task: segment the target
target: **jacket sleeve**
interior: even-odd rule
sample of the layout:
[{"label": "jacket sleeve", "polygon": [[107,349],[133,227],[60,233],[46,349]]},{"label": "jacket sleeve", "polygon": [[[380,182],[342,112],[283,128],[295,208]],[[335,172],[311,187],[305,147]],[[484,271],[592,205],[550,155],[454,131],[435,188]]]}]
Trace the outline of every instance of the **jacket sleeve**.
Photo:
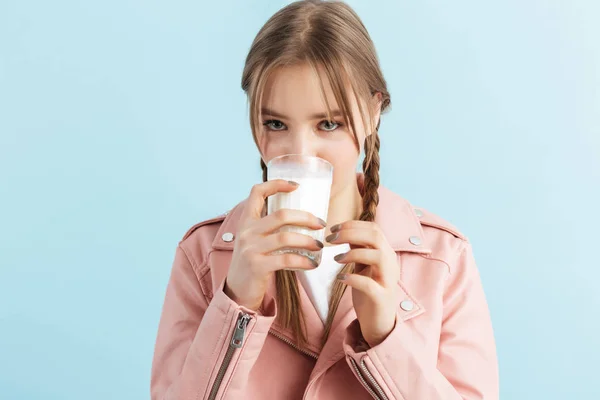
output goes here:
[{"label": "jacket sleeve", "polygon": [[209,302],[203,293],[198,277],[182,247],[178,245],[167,288],[156,340],[151,376],[151,400],[222,399],[227,392],[227,398],[241,398],[250,372],[261,350],[276,313],[275,302],[271,299],[264,302],[260,314],[239,305],[230,299],[223,291],[224,282],[220,285]]},{"label": "jacket sleeve", "polygon": [[494,400],[499,398],[499,383],[496,350],[488,307],[470,244],[466,241],[462,243],[454,270],[447,283],[443,299],[444,307],[438,355],[437,365],[429,364],[419,357],[416,346],[411,346],[411,329],[397,314],[395,327],[384,341],[370,349],[363,341],[358,320],[353,321],[347,329],[344,345],[348,363],[354,365],[353,371],[364,384],[370,382],[371,390],[379,398],[410,400],[417,399],[440,400],[477,399]]}]

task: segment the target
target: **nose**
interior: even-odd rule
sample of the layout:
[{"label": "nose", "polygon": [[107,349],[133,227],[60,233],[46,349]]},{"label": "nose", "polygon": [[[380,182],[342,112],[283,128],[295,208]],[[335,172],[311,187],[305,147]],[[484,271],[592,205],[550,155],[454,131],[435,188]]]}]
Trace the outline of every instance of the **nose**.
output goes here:
[{"label": "nose", "polygon": [[316,145],[314,135],[313,133],[306,129],[301,130],[293,133],[291,140],[289,152],[292,154],[298,154],[316,156]]}]

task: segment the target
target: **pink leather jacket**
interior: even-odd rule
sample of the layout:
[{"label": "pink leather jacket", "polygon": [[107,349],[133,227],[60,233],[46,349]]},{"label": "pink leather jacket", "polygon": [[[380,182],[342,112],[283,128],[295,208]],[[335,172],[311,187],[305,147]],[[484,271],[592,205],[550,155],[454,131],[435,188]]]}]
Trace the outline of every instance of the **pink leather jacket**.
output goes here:
[{"label": "pink leather jacket", "polygon": [[346,290],[336,314],[329,339],[321,349],[320,339],[324,326],[304,290],[300,287],[302,306],[306,318],[309,344],[299,349],[293,342],[293,335],[276,322],[275,285],[273,280],[260,310],[255,312],[236,304],[222,290],[232,255],[238,222],[244,206],[244,201],[225,214],[192,226],[177,247],[160,322],[152,367],[151,396],[152,400],[251,399],[397,399],[412,400],[497,399],[499,395],[496,349],[488,308],[469,241],[449,223],[423,209],[415,208],[401,197],[382,187],[376,221],[397,253],[403,299],[398,306],[395,328],[383,342],[372,348],[365,346],[352,304],[350,287]]}]

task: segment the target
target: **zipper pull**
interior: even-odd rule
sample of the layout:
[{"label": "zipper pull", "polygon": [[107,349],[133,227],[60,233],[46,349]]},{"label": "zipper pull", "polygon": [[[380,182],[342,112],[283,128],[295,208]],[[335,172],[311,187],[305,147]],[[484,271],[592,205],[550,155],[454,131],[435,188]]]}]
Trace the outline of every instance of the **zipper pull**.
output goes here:
[{"label": "zipper pull", "polygon": [[231,343],[232,347],[239,348],[242,346],[247,325],[251,318],[250,314],[242,313],[239,317],[234,332]]}]

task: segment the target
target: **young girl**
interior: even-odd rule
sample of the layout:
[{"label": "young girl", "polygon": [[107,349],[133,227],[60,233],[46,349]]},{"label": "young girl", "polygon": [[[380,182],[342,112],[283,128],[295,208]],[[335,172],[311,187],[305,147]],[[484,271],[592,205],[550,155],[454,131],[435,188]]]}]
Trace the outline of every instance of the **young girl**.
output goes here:
[{"label": "young girl", "polygon": [[[404,399],[409,400],[498,399],[497,354],[488,309],[469,241],[454,227],[437,216],[417,207],[379,184],[380,117],[391,101],[369,33],[351,8],[342,2],[299,1],[288,5],[270,18],[253,41],[243,72],[242,87],[249,97],[251,129],[261,158],[264,183],[253,186],[248,198],[227,213],[195,225],[187,232],[177,247],[160,323],[153,362],[151,384],[152,399]],[[266,162],[282,154],[303,154],[321,157],[333,165],[334,171],[327,222],[303,211],[285,209],[265,216],[265,200],[274,193],[295,191],[297,183],[280,180],[266,181]],[[284,224],[327,230],[326,244],[299,233],[276,233]],[[285,246],[323,251],[318,267],[305,256],[272,252]],[[362,174],[354,171],[362,153],[364,157]]]}]

